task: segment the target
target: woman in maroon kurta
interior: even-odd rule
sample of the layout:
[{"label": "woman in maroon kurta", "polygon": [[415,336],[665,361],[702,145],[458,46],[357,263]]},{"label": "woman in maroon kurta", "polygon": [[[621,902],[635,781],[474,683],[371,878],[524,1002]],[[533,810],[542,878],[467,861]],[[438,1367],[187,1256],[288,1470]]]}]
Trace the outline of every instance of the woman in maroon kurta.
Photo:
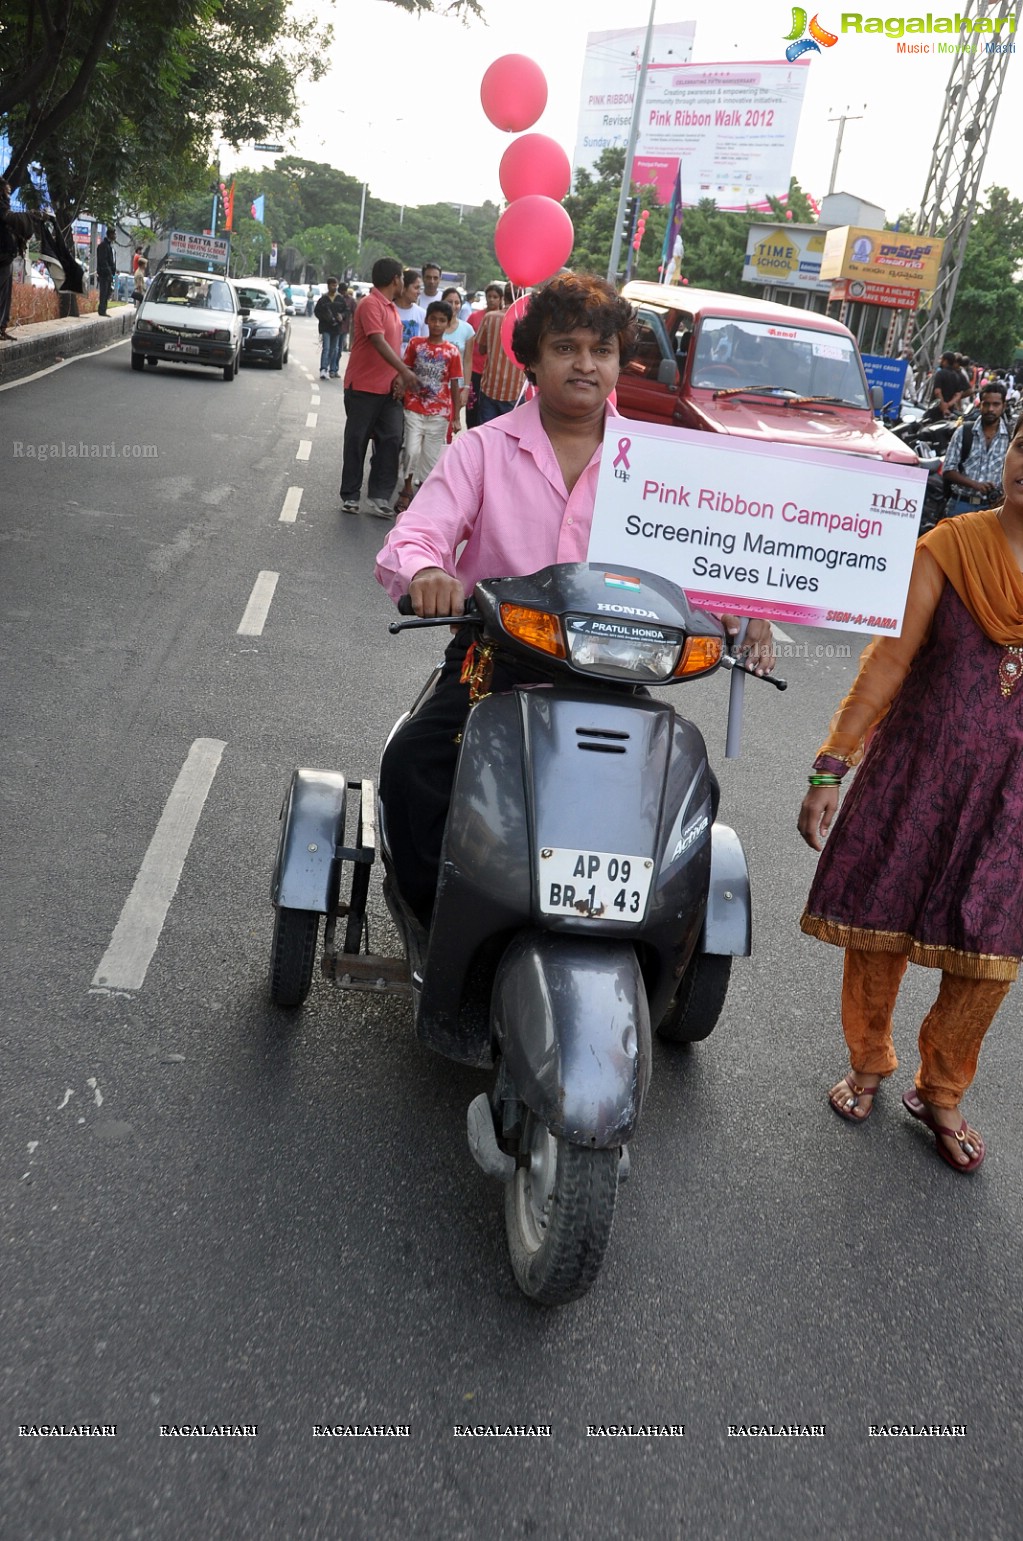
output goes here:
[{"label": "woman in maroon kurta", "polygon": [[[1023,517],[1023,432],[1016,433],[1006,458],[1002,507],[945,521],[919,542],[902,635],[873,642],[819,752],[798,824],[805,840],[823,853],[800,926],[810,935],[846,948],[841,1017],[853,1068],[829,1093],[835,1111],[856,1122],[869,1115],[879,1085],[897,1066],[891,1035],[892,1011],[908,961],[942,970],[939,994],[920,1031],[921,1066],[904,1105],[935,1132],[938,1154],[958,1171],[974,1171],[984,1158],[984,1142],[958,1113],[960,1099],[973,1078],[983,1037],[1017,972],[1023,949]],[[862,763],[837,819],[838,782],[862,756]]]}]

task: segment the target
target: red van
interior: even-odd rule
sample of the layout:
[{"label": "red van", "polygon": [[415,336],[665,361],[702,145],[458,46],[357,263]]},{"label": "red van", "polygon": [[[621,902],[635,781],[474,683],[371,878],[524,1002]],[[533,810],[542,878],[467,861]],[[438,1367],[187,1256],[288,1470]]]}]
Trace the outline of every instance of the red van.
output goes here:
[{"label": "red van", "polygon": [[617,407],[625,416],[643,421],[853,453],[911,465],[919,464],[916,455],[876,419],[855,340],[848,328],[820,314],[737,295],[645,282],[632,282],[622,292],[634,307],[639,325],[639,347],[636,358],[623,369],[617,384]]}]

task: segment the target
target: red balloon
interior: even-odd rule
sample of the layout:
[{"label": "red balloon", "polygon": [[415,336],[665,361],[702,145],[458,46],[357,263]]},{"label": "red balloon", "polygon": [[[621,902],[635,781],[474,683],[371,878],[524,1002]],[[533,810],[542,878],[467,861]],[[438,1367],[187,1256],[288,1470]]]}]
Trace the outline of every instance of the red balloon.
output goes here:
[{"label": "red balloon", "polygon": [[502,346],[507,356],[517,367],[522,368],[512,349],[512,334],[515,324],[525,313],[529,305],[531,296],[525,295],[516,300],[506,311],[502,321],[500,334]]},{"label": "red balloon", "polygon": [[499,176],[502,189],[509,203],[522,197],[534,194],[546,196],[559,203],[568,192],[571,184],[571,168],[567,154],[556,141],[542,134],[527,134],[513,141],[504,152],[499,166]]},{"label": "red balloon", "polygon": [[482,79],[480,91],[483,108],[488,119],[498,128],[512,132],[519,132],[535,123],[547,104],[547,82],[542,70],[534,61],[520,54],[508,54],[497,59],[487,69]]},{"label": "red balloon", "polygon": [[550,277],[566,263],[574,243],[574,228],[567,211],[557,202],[541,195],[527,195],[509,204],[497,222],[494,239],[495,253],[502,268],[514,286],[528,287]]}]

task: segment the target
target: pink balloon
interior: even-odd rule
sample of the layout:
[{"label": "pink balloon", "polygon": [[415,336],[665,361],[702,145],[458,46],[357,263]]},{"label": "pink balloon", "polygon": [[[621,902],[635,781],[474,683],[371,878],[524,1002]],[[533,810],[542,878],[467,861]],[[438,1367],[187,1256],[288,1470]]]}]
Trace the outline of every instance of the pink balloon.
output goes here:
[{"label": "pink balloon", "polygon": [[534,194],[546,196],[559,203],[568,192],[571,184],[571,169],[569,159],[563,148],[554,140],[542,134],[527,134],[513,141],[504,152],[499,166],[499,176],[502,189],[509,203],[522,197]]},{"label": "pink balloon", "polygon": [[541,195],[526,195],[509,204],[497,222],[494,239],[495,253],[502,268],[514,286],[528,287],[551,276],[566,263],[574,243],[574,228],[568,213],[558,202]]},{"label": "pink balloon", "polygon": [[547,82],[541,69],[534,61],[520,54],[508,54],[497,59],[487,69],[482,79],[480,91],[484,113],[494,125],[506,131],[517,132],[530,127],[541,115],[547,103]]},{"label": "pink balloon", "polygon": [[500,334],[502,346],[508,358],[518,367],[522,367],[515,356],[512,346],[512,332],[517,321],[525,314],[530,302],[530,295],[524,295],[517,300],[506,311],[502,321]]}]

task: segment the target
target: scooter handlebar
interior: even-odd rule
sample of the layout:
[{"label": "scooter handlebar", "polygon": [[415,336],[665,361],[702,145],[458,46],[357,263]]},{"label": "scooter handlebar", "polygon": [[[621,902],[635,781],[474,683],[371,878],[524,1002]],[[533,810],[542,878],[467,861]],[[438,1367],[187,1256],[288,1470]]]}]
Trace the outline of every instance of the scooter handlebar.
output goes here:
[{"label": "scooter handlebar", "polygon": [[423,618],[415,615],[410,596],[407,592],[400,597],[397,604],[399,614],[410,619],[399,621],[392,621],[387,628],[391,634],[396,634],[402,630],[445,625],[456,625],[464,619],[476,618],[478,625],[481,621],[473,597],[469,596],[465,601],[463,616],[442,616]]}]

